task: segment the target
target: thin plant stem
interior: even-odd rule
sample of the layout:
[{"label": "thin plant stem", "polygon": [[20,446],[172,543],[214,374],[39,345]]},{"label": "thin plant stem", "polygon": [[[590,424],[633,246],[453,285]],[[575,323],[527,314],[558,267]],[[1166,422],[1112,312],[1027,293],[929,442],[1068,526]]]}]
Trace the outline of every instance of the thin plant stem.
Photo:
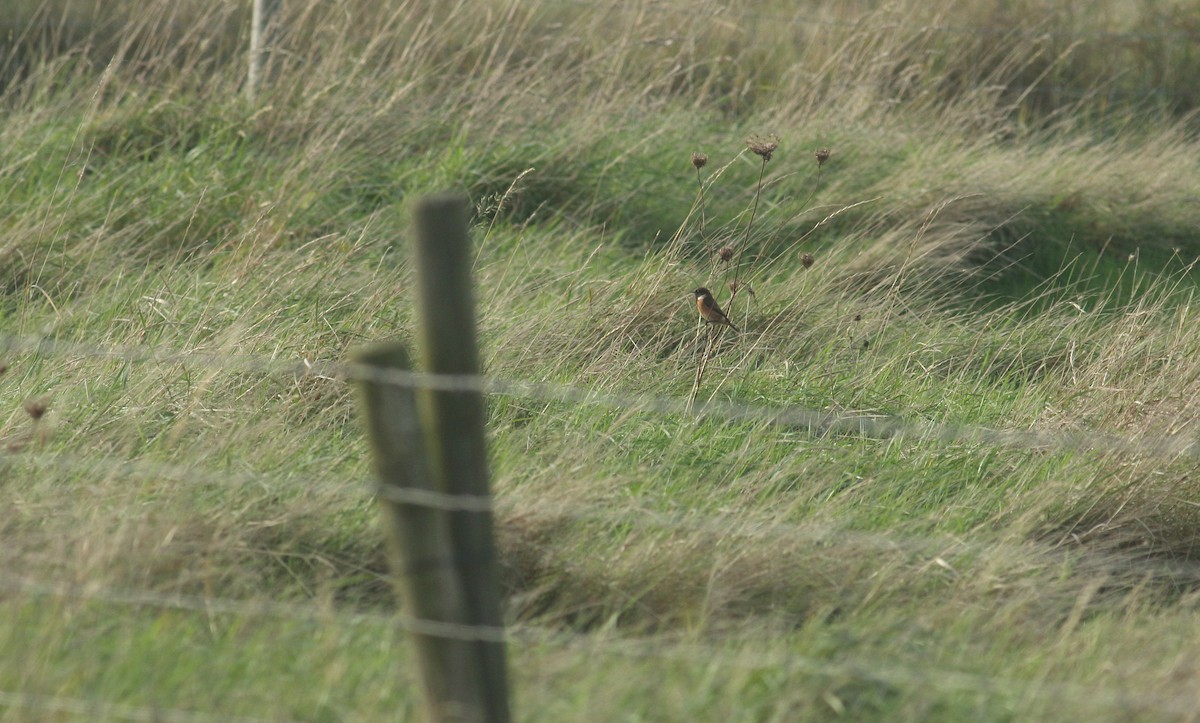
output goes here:
[{"label": "thin plant stem", "polygon": [[712,239],[706,236],[706,216],[703,202],[704,190],[704,185],[701,176],[701,170],[699,166],[695,168],[698,185],[698,189],[696,202],[699,207],[700,214],[699,227],[699,231],[701,238],[707,240],[708,252],[708,256],[711,260],[715,255]]},{"label": "thin plant stem", "polygon": [[761,195],[762,185],[768,158],[764,156],[760,166],[760,170],[750,217],[747,225],[744,239],[738,251],[738,256],[734,266],[733,294],[727,305],[727,310],[732,311],[733,305],[739,286],[741,263],[745,248],[749,243],[751,231],[756,217],[757,208]]},{"label": "thin plant stem", "polygon": [[708,361],[711,356],[712,347],[716,336],[711,331],[708,335],[704,350],[697,365],[693,385],[686,405],[686,409],[689,413],[693,408]]}]

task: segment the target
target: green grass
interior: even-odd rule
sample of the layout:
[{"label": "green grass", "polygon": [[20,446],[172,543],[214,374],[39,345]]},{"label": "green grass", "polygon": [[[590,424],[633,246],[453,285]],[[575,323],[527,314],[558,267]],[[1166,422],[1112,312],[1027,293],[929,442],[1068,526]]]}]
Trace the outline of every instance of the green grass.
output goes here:
[{"label": "green grass", "polygon": [[[1154,49],[1133,40],[1197,9],[1185,3],[1102,3],[1086,15],[1035,3],[923,3],[884,9],[763,2],[740,14],[704,7],[495,2],[289,5],[279,64],[255,103],[242,92],[246,8],[196,3],[119,7],[20,5],[10,18],[0,100],[0,486],[6,495],[0,591],[0,719],[200,717],[388,721],[419,716],[416,663],[396,619],[370,481],[371,465],[351,384],[318,371],[381,339],[413,340],[410,205],[424,194],[455,188],[471,198],[481,356],[494,379],[557,385],[558,394],[489,394],[487,416],[515,710],[519,720],[1177,720],[1197,715],[1197,454],[1181,445],[1195,436],[1200,349],[1195,305],[1200,149],[1188,99],[1197,60],[1170,37]],[[689,290],[709,286],[745,333],[710,336],[697,327]],[[787,409],[883,420],[869,427],[769,419]],[[744,139],[769,133],[781,143],[764,169]],[[757,291],[729,300],[734,275]],[[710,253],[726,243],[736,248],[730,265]],[[815,151],[833,150],[818,178]],[[697,177],[692,152],[710,156]],[[681,413],[693,392],[700,415]]]}]

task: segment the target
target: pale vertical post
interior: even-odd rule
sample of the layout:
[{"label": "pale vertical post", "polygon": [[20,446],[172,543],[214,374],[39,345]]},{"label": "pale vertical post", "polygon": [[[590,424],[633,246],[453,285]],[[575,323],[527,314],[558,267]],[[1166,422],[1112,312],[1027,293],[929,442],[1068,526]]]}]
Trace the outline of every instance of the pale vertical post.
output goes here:
[{"label": "pale vertical post", "polygon": [[246,91],[252,101],[257,95],[268,67],[270,54],[278,28],[278,18],[283,0],[253,0],[249,64]]}]

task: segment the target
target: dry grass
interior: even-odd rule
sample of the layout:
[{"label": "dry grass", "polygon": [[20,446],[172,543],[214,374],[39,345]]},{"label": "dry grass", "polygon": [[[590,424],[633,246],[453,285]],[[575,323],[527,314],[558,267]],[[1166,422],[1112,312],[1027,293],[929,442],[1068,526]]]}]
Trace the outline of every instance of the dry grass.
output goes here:
[{"label": "dry grass", "polygon": [[[1193,120],[1170,113],[1192,90],[1189,57],[1163,58],[1131,40],[1183,6],[1111,4],[1084,16],[1056,6],[982,2],[862,8],[855,4],[653,5],[502,2],[289,3],[270,85],[252,105],[243,94],[244,3],[18,5],[11,15],[0,137],[0,314],[6,334],[56,339],[56,347],[0,340],[0,486],[6,491],[3,638],[13,664],[0,667],[0,691],[234,716],[374,719],[416,709],[403,647],[387,619],[351,613],[392,611],[350,386],[319,369],[365,341],[409,336],[408,199],[446,186],[464,189],[475,203],[481,344],[487,371],[498,378],[570,385],[568,396],[490,395],[489,420],[516,685],[522,717],[564,719],[1159,719],[1194,716],[1196,580],[1194,420],[1200,367],[1192,290],[1200,178]],[[687,291],[710,287],[745,334],[705,335]],[[770,410],[787,407],[905,422],[868,428],[768,421]],[[206,601],[300,602],[308,618],[206,611]],[[688,393],[729,413],[697,417],[678,413]],[[1153,110],[1127,93],[1149,83],[1169,99]],[[7,697],[9,719],[53,711]],[[15,579],[80,586],[40,595]],[[146,594],[136,607],[95,591]],[[1106,72],[1136,57],[1137,77]],[[615,403],[579,404],[580,388]]]}]

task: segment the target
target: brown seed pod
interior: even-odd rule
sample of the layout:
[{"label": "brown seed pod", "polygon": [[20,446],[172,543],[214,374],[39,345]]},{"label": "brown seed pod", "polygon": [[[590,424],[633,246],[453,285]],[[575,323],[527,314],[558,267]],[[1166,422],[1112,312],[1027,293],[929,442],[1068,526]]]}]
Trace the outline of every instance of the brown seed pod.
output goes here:
[{"label": "brown seed pod", "polygon": [[773,153],[779,147],[779,141],[777,137],[773,135],[765,136],[759,136],[755,135],[746,139],[746,145],[752,152],[764,159],[764,162],[770,161]]},{"label": "brown seed pod", "polygon": [[43,400],[35,399],[30,399],[25,402],[24,409],[29,416],[36,422],[44,416],[48,408],[47,404]]}]

